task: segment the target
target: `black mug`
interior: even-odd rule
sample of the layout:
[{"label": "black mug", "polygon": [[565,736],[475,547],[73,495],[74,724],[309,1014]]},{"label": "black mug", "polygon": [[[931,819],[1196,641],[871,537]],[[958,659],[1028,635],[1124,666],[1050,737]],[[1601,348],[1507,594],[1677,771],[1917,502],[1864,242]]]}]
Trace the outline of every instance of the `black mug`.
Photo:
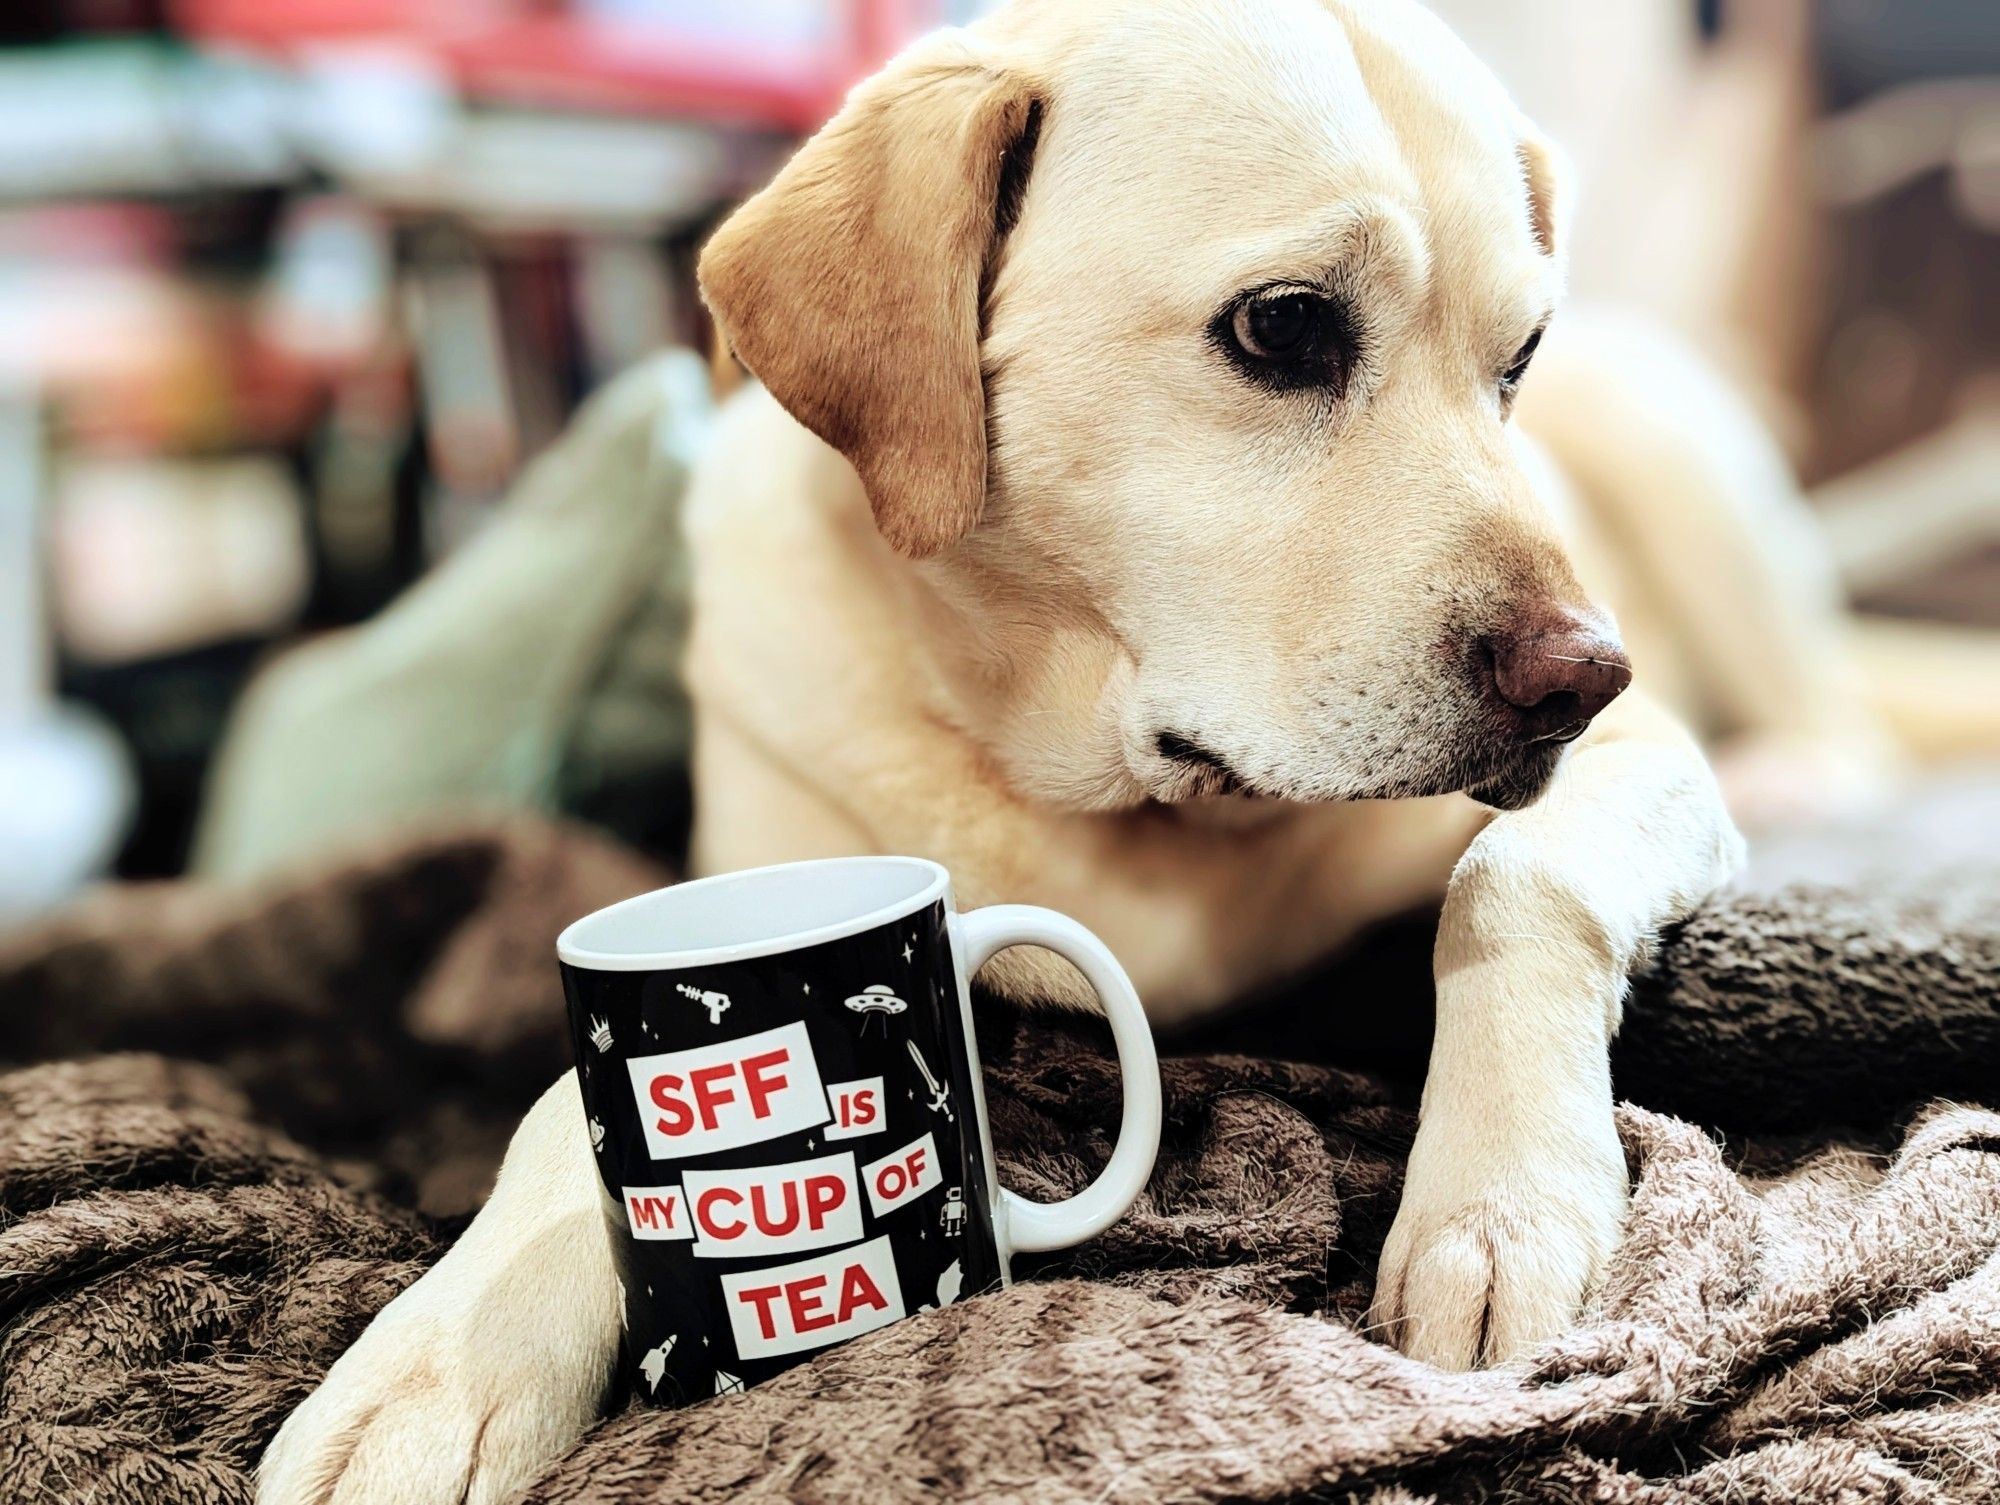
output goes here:
[{"label": "black mug", "polygon": [[[615,904],[574,923],[557,940],[579,1080],[625,1298],[624,1382],[645,1400],[677,1405],[740,1389],[897,1319],[1008,1283],[1010,1254],[1065,1247],[1093,1236],[1121,1216],[1148,1178],[1157,1150],[1162,1105],[1151,1034],[1130,980],[1105,946],[1076,922],[1047,909],[1005,904],[958,914],[944,868],[919,858],[869,857],[793,863],[688,882]],[[1100,995],[1124,1074],[1122,1121],[1114,1154],[1093,1185],[1059,1204],[1032,1203],[997,1187],[972,1025],[968,980],[991,955],[1011,945],[1045,946],[1072,962]]]}]

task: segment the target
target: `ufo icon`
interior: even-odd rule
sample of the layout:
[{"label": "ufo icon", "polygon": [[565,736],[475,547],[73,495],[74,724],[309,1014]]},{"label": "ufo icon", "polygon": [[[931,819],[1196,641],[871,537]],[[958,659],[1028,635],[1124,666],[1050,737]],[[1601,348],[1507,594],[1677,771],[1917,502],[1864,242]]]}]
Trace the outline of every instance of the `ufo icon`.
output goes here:
[{"label": "ufo icon", "polygon": [[844,1001],[845,1008],[863,1017],[864,1034],[871,1017],[878,1015],[884,1016],[900,1014],[907,1010],[908,1004],[884,984],[866,986],[860,993],[847,997]]}]

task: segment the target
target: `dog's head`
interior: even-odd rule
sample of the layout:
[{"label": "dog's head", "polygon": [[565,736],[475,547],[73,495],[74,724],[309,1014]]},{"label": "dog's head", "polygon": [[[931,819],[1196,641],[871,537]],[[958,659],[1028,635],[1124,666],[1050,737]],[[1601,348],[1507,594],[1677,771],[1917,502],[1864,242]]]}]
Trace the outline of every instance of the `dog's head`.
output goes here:
[{"label": "dog's head", "polygon": [[1561,286],[1559,208],[1552,153],[1452,37],[1413,5],[1295,0],[1022,0],[977,30],[933,36],[856,90],[840,114],[715,235],[702,260],[703,289],[733,348],[787,410],[851,460],[889,544],[925,564],[965,709],[1018,785],[1040,797],[1104,807],[1239,792],[1307,800],[1469,791],[1497,805],[1533,799],[1571,739],[1630,678],[1611,625],[1584,600],[1509,427],[1509,408]]}]

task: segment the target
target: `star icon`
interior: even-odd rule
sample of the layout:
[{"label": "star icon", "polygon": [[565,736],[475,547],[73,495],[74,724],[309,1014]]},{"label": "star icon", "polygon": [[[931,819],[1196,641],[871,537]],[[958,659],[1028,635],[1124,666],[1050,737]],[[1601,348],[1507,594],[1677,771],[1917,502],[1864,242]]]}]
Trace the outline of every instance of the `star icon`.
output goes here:
[{"label": "star icon", "polygon": [[906,1089],[906,1098],[913,1100],[914,1096],[914,1092],[913,1089]]},{"label": "star icon", "polygon": [[803,992],[809,996],[811,990],[809,982],[808,983],[803,984]]},{"label": "star icon", "polygon": [[907,965],[911,961],[914,953],[911,945],[907,941],[902,953]]},{"label": "star icon", "polygon": [[709,1339],[705,1334],[701,1340],[704,1346],[709,1346]]},{"label": "star icon", "polygon": [[818,1147],[815,1139],[809,1137],[808,1142],[808,1150],[814,1150]]}]

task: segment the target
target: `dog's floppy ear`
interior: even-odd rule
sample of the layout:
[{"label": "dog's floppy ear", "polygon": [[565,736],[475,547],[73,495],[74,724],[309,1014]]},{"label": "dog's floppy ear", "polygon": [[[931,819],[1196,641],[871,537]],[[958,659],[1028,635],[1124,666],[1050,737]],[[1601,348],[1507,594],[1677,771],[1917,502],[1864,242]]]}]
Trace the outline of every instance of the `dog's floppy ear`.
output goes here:
[{"label": "dog's floppy ear", "polygon": [[985,403],[979,357],[982,284],[999,231],[1004,183],[1011,183],[1038,119],[1038,94],[1022,76],[984,59],[956,32],[922,42],[852,93],[840,113],[803,147],[770,185],[740,208],[710,239],[698,268],[703,293],[734,352],[792,415],[847,457],[865,485],[879,530],[900,553],[923,558],[949,547],[976,524],[983,503],[986,469]]}]

